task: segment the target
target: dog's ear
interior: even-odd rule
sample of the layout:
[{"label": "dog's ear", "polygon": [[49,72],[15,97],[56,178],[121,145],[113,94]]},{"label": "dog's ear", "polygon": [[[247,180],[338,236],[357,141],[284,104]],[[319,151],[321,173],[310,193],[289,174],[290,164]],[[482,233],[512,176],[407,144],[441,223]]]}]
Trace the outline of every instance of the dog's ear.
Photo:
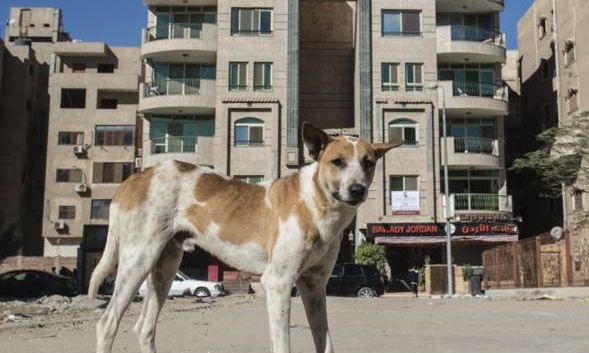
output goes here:
[{"label": "dog's ear", "polygon": [[404,144],[404,141],[400,140],[402,141],[394,141],[390,143],[374,143],[371,145],[372,147],[375,151],[377,158],[381,158],[387,152],[391,149],[395,147],[397,147]]},{"label": "dog's ear", "polygon": [[303,121],[302,130],[302,135],[304,143],[308,149],[310,157],[317,161],[318,161],[322,153],[326,147],[328,143],[332,141],[332,139],[325,132],[311,124]]}]

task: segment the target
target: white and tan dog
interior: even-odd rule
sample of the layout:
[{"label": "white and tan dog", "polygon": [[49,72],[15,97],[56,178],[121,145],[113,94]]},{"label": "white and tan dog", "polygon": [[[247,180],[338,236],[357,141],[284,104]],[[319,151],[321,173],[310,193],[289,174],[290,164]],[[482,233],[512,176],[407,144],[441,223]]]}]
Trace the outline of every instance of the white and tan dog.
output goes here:
[{"label": "white and tan dog", "polygon": [[303,124],[303,139],[316,163],[303,167],[299,172],[263,185],[251,185],[220,175],[209,169],[177,161],[169,161],[132,176],[121,185],[113,198],[110,210],[110,225],[105,251],[92,276],[88,295],[94,297],[104,278],[118,265],[114,292],[111,300],[97,325],[97,353],[109,353],[121,319],[142,282],[147,278],[148,290],[142,311],[134,329],[138,336],[142,352],[155,353],[155,332],[156,322],[180,262],[183,250],[191,250],[196,245],[208,251],[229,265],[243,271],[262,275],[262,283],[266,292],[272,353],[290,353],[289,331],[291,287],[296,283],[305,308],[317,353],[333,352],[327,321],[325,288],[338,253],[344,228],[350,224],[358,207],[365,199],[374,174],[376,160],[398,144],[371,144],[353,137],[331,137],[309,124]]}]

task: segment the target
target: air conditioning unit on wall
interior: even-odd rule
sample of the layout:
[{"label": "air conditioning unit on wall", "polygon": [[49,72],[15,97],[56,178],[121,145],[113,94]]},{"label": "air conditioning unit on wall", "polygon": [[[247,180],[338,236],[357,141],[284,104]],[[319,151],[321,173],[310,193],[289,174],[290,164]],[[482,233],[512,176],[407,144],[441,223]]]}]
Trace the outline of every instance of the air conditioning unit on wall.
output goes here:
[{"label": "air conditioning unit on wall", "polygon": [[54,223],[54,228],[57,230],[62,230],[66,229],[66,224],[64,220],[59,220],[55,222]]},{"label": "air conditioning unit on wall", "polygon": [[73,153],[77,155],[82,155],[86,153],[85,147],[82,145],[77,145],[73,147]]},{"label": "air conditioning unit on wall", "polygon": [[89,185],[81,183],[83,184],[76,184],[75,187],[75,191],[79,193],[84,193],[88,191],[88,186]]},{"label": "air conditioning unit on wall", "polygon": [[134,165],[136,169],[142,168],[142,157],[136,157],[134,161]]}]

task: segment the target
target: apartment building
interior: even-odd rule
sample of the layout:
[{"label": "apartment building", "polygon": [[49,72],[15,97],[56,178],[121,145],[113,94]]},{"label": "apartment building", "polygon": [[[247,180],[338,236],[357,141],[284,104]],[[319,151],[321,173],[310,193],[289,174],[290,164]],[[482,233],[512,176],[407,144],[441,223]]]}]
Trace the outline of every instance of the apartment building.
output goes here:
[{"label": "apartment building", "polygon": [[[589,81],[586,77],[588,58],[586,22],[589,18],[589,3],[577,0],[536,0],[530,7],[518,23],[519,66],[521,87],[522,117],[526,128],[522,131],[524,150],[529,151],[537,149],[539,145],[535,138],[537,134],[550,127],[571,123],[579,113],[589,110]],[[586,193],[573,187],[565,189],[561,199],[545,199],[535,196],[539,193],[528,182],[523,201],[528,213],[524,220],[531,236],[548,231],[555,226],[563,226],[571,231],[570,245],[573,250],[575,267],[572,280],[582,271],[589,272],[589,265],[581,260],[588,257],[589,232],[585,229],[577,229],[578,214],[587,210],[589,199]]]},{"label": "apartment building", "polygon": [[139,47],[111,47],[103,43],[88,43],[73,41],[56,43],[49,82],[50,106],[47,150],[48,156],[45,183],[46,187],[43,224],[44,256],[75,256],[79,245],[83,238],[106,238],[110,201],[118,185],[140,166],[135,156],[140,147],[140,136],[137,132],[137,114],[139,81],[141,70]]},{"label": "apartment building", "polygon": [[343,257],[349,256],[352,247],[367,239],[385,245],[395,277],[403,277],[411,264],[445,263],[444,219],[441,120],[443,102],[446,106],[450,204],[447,208],[453,224],[455,262],[479,264],[481,251],[492,245],[517,239],[517,227],[513,222],[511,199],[506,190],[504,119],[508,114],[508,91],[501,81],[501,67],[506,62],[505,39],[500,30],[499,13],[505,8],[502,0],[451,1],[443,0],[274,1],[248,0],[229,1],[191,0],[180,2],[146,0],[148,15],[141,48],[145,77],[140,90],[139,111],[144,117],[142,161],[144,169],[168,157],[205,165],[250,183],[287,175],[310,161],[304,153],[299,134],[300,123],[308,121],[335,134],[344,132],[375,142],[404,139],[405,145],[388,154],[379,164],[369,198],[343,236]]},{"label": "apartment building", "polygon": [[49,107],[49,97],[47,86],[52,49],[55,43],[68,39],[67,33],[62,30],[61,10],[50,8],[25,8],[15,7],[10,9],[10,17],[5,28],[5,41],[0,46],[0,87],[0,164],[5,172],[0,177],[0,230],[3,235],[3,255],[41,255],[43,251],[43,241],[40,235],[42,220],[47,128]]}]

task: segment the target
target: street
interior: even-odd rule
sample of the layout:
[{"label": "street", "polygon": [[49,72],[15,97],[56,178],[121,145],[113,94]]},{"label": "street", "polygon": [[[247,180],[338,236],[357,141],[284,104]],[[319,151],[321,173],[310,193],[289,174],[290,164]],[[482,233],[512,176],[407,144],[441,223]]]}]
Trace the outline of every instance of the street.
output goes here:
[{"label": "street", "polygon": [[[589,301],[494,301],[483,299],[432,299],[388,298],[366,299],[328,297],[330,324],[335,351],[339,353],[378,352],[457,353],[485,352],[548,353],[586,353],[589,346],[587,327],[589,320]],[[240,296],[230,296],[213,300],[198,301],[192,298],[182,298],[168,301],[162,313],[158,327],[157,343],[160,353],[202,352],[207,353],[234,352],[269,352],[268,333],[264,300]],[[91,310],[85,315],[76,315],[76,319],[26,325],[0,325],[1,352],[75,353],[93,352],[95,347],[94,326],[100,310]],[[300,299],[293,298],[291,329],[292,334],[291,345],[293,352],[313,352],[312,341]],[[140,352],[132,328],[141,303],[133,303],[121,326],[113,352]]]}]

